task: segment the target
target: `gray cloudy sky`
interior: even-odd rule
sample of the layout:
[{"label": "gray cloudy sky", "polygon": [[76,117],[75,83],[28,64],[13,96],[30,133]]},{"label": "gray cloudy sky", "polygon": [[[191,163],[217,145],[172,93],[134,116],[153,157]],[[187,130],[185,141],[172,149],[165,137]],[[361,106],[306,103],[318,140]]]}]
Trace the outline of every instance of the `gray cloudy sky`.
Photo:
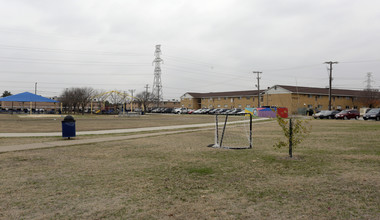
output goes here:
[{"label": "gray cloudy sky", "polygon": [[38,94],[46,96],[58,96],[64,88],[89,86],[96,89],[127,91],[133,89],[141,93],[147,83],[152,88],[154,68],[152,64],[156,44],[161,44],[164,63],[162,67],[162,79],[164,99],[177,99],[186,92],[211,92],[255,89],[256,79],[252,71],[262,71],[261,89],[277,84],[323,87],[328,86],[328,71],[324,61],[339,61],[334,67],[333,88],[361,89],[365,88],[366,72],[373,72],[373,87],[380,88],[380,0],[321,0],[317,1],[295,0],[172,0],[63,0],[0,0],[0,92],[7,90],[14,94],[25,91],[34,92],[35,81],[38,86]]}]

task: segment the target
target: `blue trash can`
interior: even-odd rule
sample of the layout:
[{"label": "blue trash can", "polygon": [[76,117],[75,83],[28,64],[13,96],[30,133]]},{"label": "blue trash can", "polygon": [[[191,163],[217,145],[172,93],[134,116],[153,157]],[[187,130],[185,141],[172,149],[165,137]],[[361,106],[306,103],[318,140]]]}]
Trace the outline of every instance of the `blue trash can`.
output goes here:
[{"label": "blue trash can", "polygon": [[69,139],[76,136],[75,123],[75,122],[74,118],[70,115],[67,115],[62,122],[62,137],[67,137]]}]

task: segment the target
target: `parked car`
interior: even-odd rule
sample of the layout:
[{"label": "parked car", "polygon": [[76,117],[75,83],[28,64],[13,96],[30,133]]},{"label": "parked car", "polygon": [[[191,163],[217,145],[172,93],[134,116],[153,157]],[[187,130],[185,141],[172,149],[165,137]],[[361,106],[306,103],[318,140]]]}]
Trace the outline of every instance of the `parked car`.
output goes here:
[{"label": "parked car", "polygon": [[214,114],[221,109],[211,109],[213,110],[209,111],[209,114]]},{"label": "parked car", "polygon": [[320,114],[319,118],[322,119],[334,119],[337,113],[338,115],[339,111],[337,110],[328,110],[326,111],[322,111],[324,112]]},{"label": "parked car", "polygon": [[219,110],[214,113],[216,114],[222,114],[228,110],[229,109],[219,109]]},{"label": "parked car", "polygon": [[173,109],[171,108],[165,108],[160,112],[165,113],[173,113]]},{"label": "parked car", "polygon": [[374,108],[372,109],[363,115],[363,119],[366,120],[370,119],[374,119],[378,121],[380,121],[380,108]]},{"label": "parked car", "polygon": [[176,108],[175,110],[174,108],[174,113],[177,114],[186,114],[188,112],[187,108]]},{"label": "parked car", "polygon": [[313,116],[315,119],[320,118],[318,117],[326,111],[328,110],[323,110],[318,112],[317,111],[314,115],[313,113]]},{"label": "parked car", "polygon": [[360,115],[359,111],[355,109],[347,109],[345,110],[344,110],[336,114],[335,117],[337,119],[343,119],[345,120],[355,118],[355,119],[359,119]]},{"label": "parked car", "polygon": [[213,109],[206,108],[204,109],[202,109],[201,114],[207,114]]},{"label": "parked car", "polygon": [[201,114],[204,109],[198,109],[196,110],[195,110],[191,113],[194,114]]},{"label": "parked car", "polygon": [[243,110],[236,108],[233,109],[230,109],[221,113],[221,114],[225,114],[232,115],[236,114],[241,111]]}]

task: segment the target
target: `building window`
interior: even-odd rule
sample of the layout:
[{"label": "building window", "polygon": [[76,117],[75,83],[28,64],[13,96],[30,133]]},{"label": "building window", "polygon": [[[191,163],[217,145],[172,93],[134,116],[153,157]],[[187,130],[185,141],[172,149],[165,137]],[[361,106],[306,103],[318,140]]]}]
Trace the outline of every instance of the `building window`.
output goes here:
[{"label": "building window", "polygon": [[249,100],[251,98],[247,96],[246,99]]},{"label": "building window", "polygon": [[313,106],[309,104],[308,107],[309,109],[313,108]]},{"label": "building window", "polygon": [[219,104],[216,106],[219,108],[222,106]]},{"label": "building window", "polygon": [[322,109],[323,106],[322,105],[318,105],[317,109],[318,107],[318,109]]},{"label": "building window", "polygon": [[240,108],[243,106],[240,104],[237,106]]},{"label": "building window", "polygon": [[224,100],[227,100],[227,97],[224,97]]},{"label": "building window", "polygon": [[231,99],[231,103],[235,102],[234,101],[232,97]]},{"label": "building window", "polygon": [[220,96],[219,98],[218,96],[218,100],[221,100]]},{"label": "building window", "polygon": [[350,106],[346,106],[346,109],[350,109]]},{"label": "building window", "polygon": [[237,98],[240,100],[243,98],[241,97]]},{"label": "building window", "polygon": [[339,105],[338,104],[337,109],[341,110],[343,108]]},{"label": "building window", "polygon": [[313,96],[309,94],[308,97],[308,98],[312,98]]},{"label": "building window", "polygon": [[226,108],[228,108],[228,105],[226,104],[223,106]]},{"label": "building window", "polygon": [[251,107],[248,103],[246,107],[249,108]]},{"label": "building window", "polygon": [[260,101],[263,102],[263,97],[260,97]]}]

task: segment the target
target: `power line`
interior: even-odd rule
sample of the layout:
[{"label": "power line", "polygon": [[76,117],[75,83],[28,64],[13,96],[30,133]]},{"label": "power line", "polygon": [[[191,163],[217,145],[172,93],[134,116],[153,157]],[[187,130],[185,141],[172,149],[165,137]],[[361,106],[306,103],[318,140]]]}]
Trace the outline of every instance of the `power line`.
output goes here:
[{"label": "power line", "polygon": [[0,73],[6,73],[19,74],[23,74],[50,75],[84,75],[99,76],[103,76],[107,75],[107,76],[111,75],[130,76],[151,76],[151,74],[143,73],[136,73],[134,70],[134,73],[112,73],[102,72],[104,73],[97,72],[92,73],[76,72],[41,72],[27,71],[23,71],[5,70],[0,70]]},{"label": "power line", "polygon": [[81,50],[57,49],[59,48],[48,48],[28,47],[24,47],[9,45],[4,45],[0,44],[0,48],[4,49],[13,50],[23,50],[27,51],[46,52],[52,52],[57,53],[55,52],[64,53],[72,53],[79,54],[102,55],[121,56],[149,56],[151,55],[139,53],[125,52],[119,52],[101,51]]},{"label": "power line", "polygon": [[94,61],[85,61],[69,60],[49,59],[30,58],[26,58],[6,57],[0,57],[0,61],[10,62],[31,63],[55,64],[59,64],[63,63],[79,65],[97,65],[95,64],[106,65],[128,66],[148,66],[148,63],[130,63],[114,62]]}]

